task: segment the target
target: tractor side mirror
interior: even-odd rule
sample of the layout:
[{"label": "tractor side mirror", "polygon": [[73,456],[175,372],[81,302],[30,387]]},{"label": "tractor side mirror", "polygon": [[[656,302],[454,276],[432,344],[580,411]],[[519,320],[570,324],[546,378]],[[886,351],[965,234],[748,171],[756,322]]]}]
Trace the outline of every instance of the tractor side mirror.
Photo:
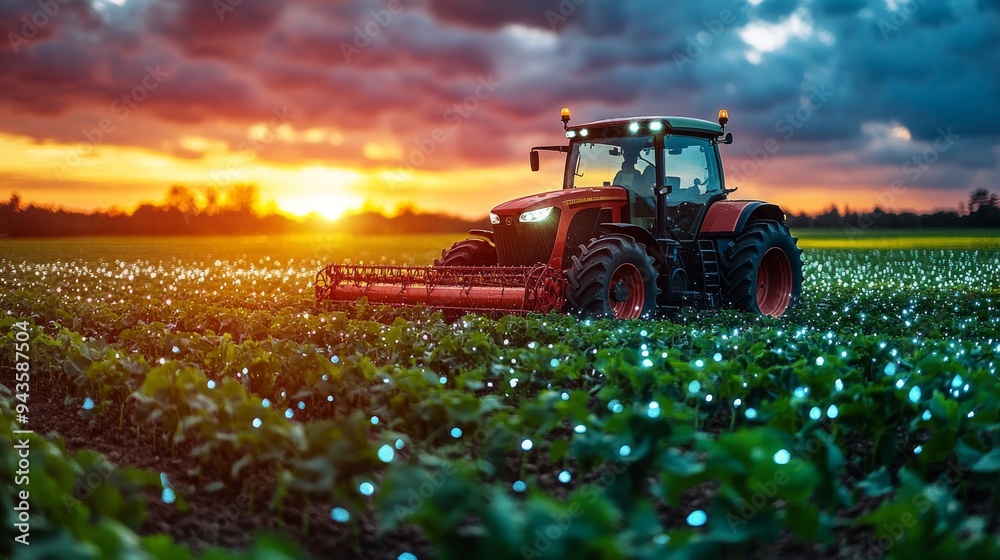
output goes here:
[{"label": "tractor side mirror", "polygon": [[530,167],[532,172],[537,172],[540,168],[539,155],[538,151],[534,150],[529,152],[529,157]]},{"label": "tractor side mirror", "polygon": [[720,143],[726,144],[728,145],[733,144],[734,140],[733,134],[730,132],[725,134],[724,140]]}]

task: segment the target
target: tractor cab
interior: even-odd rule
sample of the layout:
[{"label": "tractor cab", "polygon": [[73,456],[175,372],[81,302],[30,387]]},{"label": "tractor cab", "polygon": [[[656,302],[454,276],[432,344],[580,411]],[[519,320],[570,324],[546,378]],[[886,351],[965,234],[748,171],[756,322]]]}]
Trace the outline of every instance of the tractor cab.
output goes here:
[{"label": "tractor cab", "polygon": [[710,203],[726,198],[724,177],[717,146],[724,131],[722,125],[699,119],[663,116],[604,120],[565,128],[569,143],[565,150],[567,154],[563,188],[594,187],[621,187],[628,192],[628,203],[623,221],[639,226],[658,237],[668,236],[680,240],[692,240]]}]

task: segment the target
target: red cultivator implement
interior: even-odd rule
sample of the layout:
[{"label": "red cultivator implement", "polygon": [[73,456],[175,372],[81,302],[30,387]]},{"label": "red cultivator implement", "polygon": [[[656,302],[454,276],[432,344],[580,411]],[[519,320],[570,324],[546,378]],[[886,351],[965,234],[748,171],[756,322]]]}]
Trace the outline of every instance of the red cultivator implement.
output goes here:
[{"label": "red cultivator implement", "polygon": [[564,279],[562,272],[541,264],[522,267],[472,267],[468,266],[424,267],[329,265],[319,272],[316,279],[316,296],[319,301],[353,301],[366,296],[369,302],[401,306],[421,304],[436,308],[467,311],[514,313],[545,312],[561,309],[563,305]]}]

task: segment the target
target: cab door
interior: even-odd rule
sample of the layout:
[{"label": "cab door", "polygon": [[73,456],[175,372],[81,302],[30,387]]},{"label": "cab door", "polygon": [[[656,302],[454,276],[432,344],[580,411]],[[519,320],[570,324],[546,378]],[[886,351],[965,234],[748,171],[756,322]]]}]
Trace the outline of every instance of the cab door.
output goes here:
[{"label": "cab door", "polygon": [[664,137],[663,159],[664,163],[663,185],[672,187],[666,198],[666,226],[679,238],[692,239],[711,198],[724,192],[716,142],[713,139],[672,134]]}]

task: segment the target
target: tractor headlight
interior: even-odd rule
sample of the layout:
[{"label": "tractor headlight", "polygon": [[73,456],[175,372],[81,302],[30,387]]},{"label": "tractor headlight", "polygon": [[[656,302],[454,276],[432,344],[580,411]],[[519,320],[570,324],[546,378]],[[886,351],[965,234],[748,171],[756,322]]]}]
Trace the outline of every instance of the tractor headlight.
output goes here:
[{"label": "tractor headlight", "polygon": [[494,225],[496,225],[500,223],[500,218],[497,214],[490,212],[489,217],[490,215],[490,223]]},{"label": "tractor headlight", "polygon": [[533,223],[543,221],[552,213],[553,207],[546,207],[522,213],[519,218],[519,222],[526,223]]}]

